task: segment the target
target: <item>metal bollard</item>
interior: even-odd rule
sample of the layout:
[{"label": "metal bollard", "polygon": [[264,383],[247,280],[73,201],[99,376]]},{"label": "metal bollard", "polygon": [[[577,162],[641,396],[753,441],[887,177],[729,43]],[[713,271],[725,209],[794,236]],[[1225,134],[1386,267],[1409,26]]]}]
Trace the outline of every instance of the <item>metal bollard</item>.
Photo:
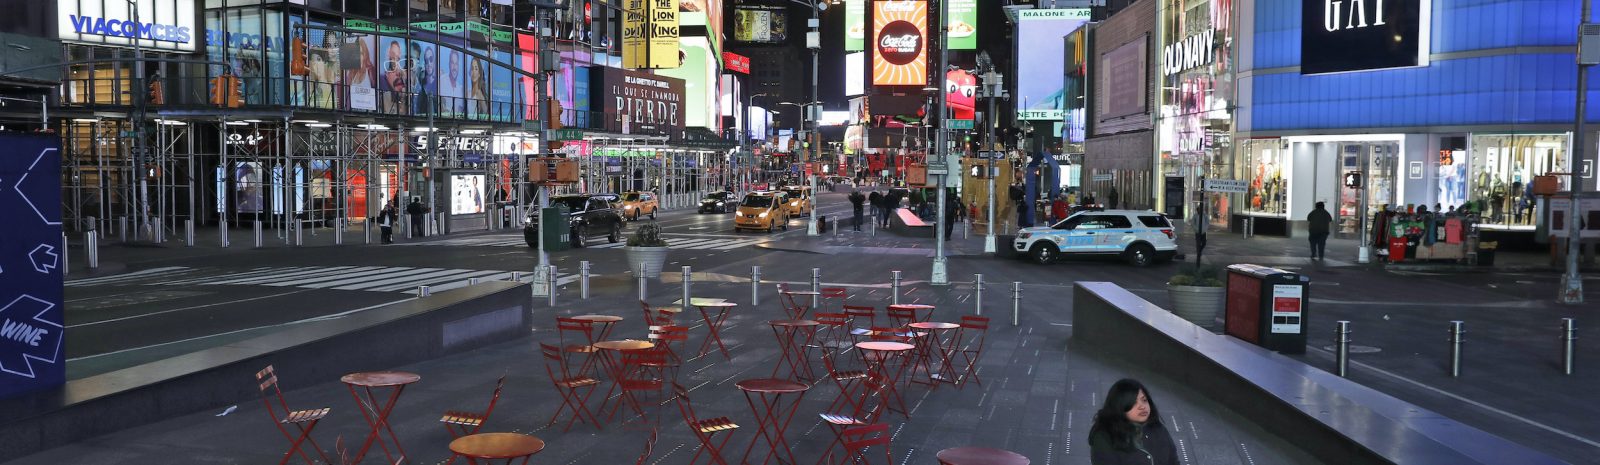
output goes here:
[{"label": "metal bollard", "polygon": [[363,231],[364,243],[368,245],[372,244],[372,230],[371,221],[363,221]]},{"label": "metal bollard", "polygon": [[480,283],[480,279],[475,277],[476,278],[469,278],[468,283],[469,286],[475,286],[479,284]]},{"label": "metal bollard", "polygon": [[1462,328],[1463,322],[1459,320],[1452,320],[1450,323],[1449,334],[1449,341],[1451,345],[1450,377],[1459,377],[1461,363],[1461,353],[1464,329]]},{"label": "metal bollard", "polygon": [[1020,302],[1021,282],[1013,282],[1013,289],[1012,304],[1013,316],[1012,321],[1014,326],[1019,325]]},{"label": "metal bollard", "polygon": [[254,243],[256,248],[260,248],[263,246],[262,237],[262,225],[260,221],[254,221],[253,223],[254,235],[255,239]]},{"label": "metal bollard", "polygon": [[589,297],[590,261],[580,261],[580,298],[586,301]]},{"label": "metal bollard", "polygon": [[983,281],[983,275],[980,273],[975,273],[975,280],[974,303],[975,315],[982,315],[982,303]]},{"label": "metal bollard", "polygon": [[1349,336],[1349,321],[1345,320],[1338,320],[1335,334],[1335,340],[1337,345],[1336,352],[1336,363],[1337,375],[1341,377],[1345,377],[1347,373],[1350,337]]},{"label": "metal bollard", "polygon": [[85,245],[87,261],[89,269],[97,269],[99,265],[98,252],[98,235],[93,230],[85,234]]},{"label": "metal bollard", "polygon": [[682,288],[682,299],[681,303],[684,308],[690,307],[691,297],[691,292],[692,270],[691,266],[681,266]]},{"label": "metal bollard", "polygon": [[647,280],[645,272],[646,265],[642,263],[637,271],[638,287],[638,296],[640,301],[646,301],[647,291]]},{"label": "metal bollard", "polygon": [[298,220],[291,220],[289,224],[290,224],[293,231],[293,245],[297,247],[303,245],[303,241],[302,230],[303,232],[302,223]]},{"label": "metal bollard", "polygon": [[872,237],[876,237],[877,230],[877,226],[875,226],[879,223],[877,221],[875,217],[874,219],[871,223],[871,235]]},{"label": "metal bollard", "polygon": [[185,242],[187,247],[193,247],[195,244],[195,233],[193,219],[184,219],[185,229]]},{"label": "metal bollard", "polygon": [[1571,375],[1573,371],[1576,334],[1575,322],[1575,318],[1562,318],[1562,334],[1561,338],[1563,347],[1563,375]]},{"label": "metal bollard", "polygon": [[[816,293],[820,293],[820,268],[812,268],[812,276],[811,278],[812,292]],[[811,296],[810,308],[814,310],[817,309],[819,301],[819,295],[815,294]]]},{"label": "metal bollard", "polygon": [[417,297],[427,297],[431,295],[431,291],[430,286],[424,285],[419,285],[416,291]]},{"label": "metal bollard", "polygon": [[761,281],[760,266],[752,266],[751,277],[751,306],[759,305],[760,285]]},{"label": "metal bollard", "polygon": [[898,305],[899,301],[901,281],[901,271],[897,270],[892,271],[891,296],[891,304]]},{"label": "metal bollard", "polygon": [[552,307],[556,306],[557,288],[557,267],[554,265],[548,265],[546,269],[546,282],[548,305]]},{"label": "metal bollard", "polygon": [[511,271],[510,275],[508,280],[514,282],[521,282],[522,277],[520,271]]},{"label": "metal bollard", "polygon": [[70,250],[68,247],[68,239],[67,235],[64,231],[61,236],[60,249],[60,266],[63,277],[70,273]]},{"label": "metal bollard", "polygon": [[345,225],[345,219],[341,218],[335,220],[335,245],[343,245],[343,240]]},{"label": "metal bollard", "polygon": [[127,232],[128,230],[127,217],[118,217],[119,231],[119,240],[125,242],[127,241]]},{"label": "metal bollard", "polygon": [[219,220],[219,243],[221,248],[225,248],[230,247],[228,223],[225,217]]}]

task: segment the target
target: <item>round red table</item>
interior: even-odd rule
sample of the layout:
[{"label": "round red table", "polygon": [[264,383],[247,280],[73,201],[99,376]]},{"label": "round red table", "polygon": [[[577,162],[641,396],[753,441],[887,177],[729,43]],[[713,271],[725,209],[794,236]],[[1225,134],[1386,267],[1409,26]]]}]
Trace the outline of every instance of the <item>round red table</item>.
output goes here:
[{"label": "round red table", "polygon": [[914,345],[905,343],[889,341],[867,341],[854,344],[856,348],[860,350],[868,373],[876,373],[885,379],[885,388],[881,393],[883,405],[889,409],[898,411],[909,419],[909,411],[906,407],[903,398],[898,391],[897,384],[904,367],[910,363],[901,364],[901,370],[890,370],[888,360],[893,357],[906,355],[915,349]]},{"label": "round red table", "polygon": [[924,304],[893,304],[886,307],[891,310],[910,310],[913,314],[912,322],[928,321],[931,315],[936,306]]},{"label": "round red table", "polygon": [[[709,299],[691,298],[690,303],[698,309],[708,328],[708,335],[700,348],[699,355],[703,355],[709,352],[712,342],[715,342],[717,346],[726,359],[732,360],[730,354],[720,337],[720,330],[728,316],[729,310],[739,304],[719,299]],[[714,317],[707,312],[708,307],[717,309],[718,314]]]},{"label": "round red table", "polygon": [[575,319],[590,321],[600,326],[600,331],[593,338],[594,341],[601,341],[609,339],[610,332],[614,324],[618,322],[623,321],[623,317],[608,315],[589,314],[571,317]]},{"label": "round red table", "polygon": [[941,465],[1029,465],[1031,460],[1021,455],[1007,450],[982,447],[958,447],[941,450],[936,456]]},{"label": "round red table", "polygon": [[[390,415],[399,397],[407,385],[420,381],[420,375],[414,373],[398,371],[375,371],[353,373],[342,376],[341,380],[349,389],[370,428],[369,434],[351,463],[359,463],[375,441],[384,452],[388,463],[395,462],[382,434],[386,430],[388,438],[387,442],[392,443],[397,454],[404,460],[407,456],[388,421]],[[375,388],[391,388],[388,400],[380,407],[378,397],[374,392]],[[364,391],[365,396],[356,390],[359,386]]]},{"label": "round red table", "polygon": [[[629,339],[597,342],[592,345],[600,351],[601,361],[612,382],[605,395],[601,406],[597,411],[600,415],[604,413],[611,399],[611,394],[621,388],[622,381],[626,378],[625,367],[621,366],[620,355],[612,356],[613,352],[619,353],[625,351],[649,349],[655,347],[654,343],[647,341]],[[632,396],[624,392],[619,398],[611,417],[621,410],[623,402],[633,400]]]},{"label": "round red table", "polygon": [[[961,332],[959,324],[944,322],[929,322],[913,322],[909,327],[930,332],[931,343],[924,344],[920,351],[924,368],[928,373],[929,380],[928,384],[936,386],[935,382],[954,383],[956,378],[955,370],[951,360],[952,351],[960,349]],[[939,366],[937,371],[928,368],[928,364],[933,355],[937,355]],[[949,337],[948,342],[944,336],[954,330],[954,335]]]},{"label": "round red table", "polygon": [[[775,378],[785,365],[789,366],[790,379],[815,379],[812,368],[804,349],[814,341],[817,329],[821,323],[814,320],[805,320],[770,320],[769,323],[780,346],[781,354],[780,361],[775,365],[771,376]],[[804,338],[800,340],[802,333]]]},{"label": "round red table", "polygon": [[480,433],[455,439],[449,445],[449,449],[454,453],[468,458],[469,463],[477,463],[477,459],[492,460],[503,459],[505,464],[509,465],[517,458],[522,458],[521,463],[526,464],[532,456],[543,450],[546,445],[544,441],[534,436],[515,433]]},{"label": "round red table", "polygon": [[[783,464],[786,455],[788,464],[798,464],[784,435],[786,429],[793,418],[804,394],[809,388],[808,384],[782,379],[765,378],[740,381],[735,385],[744,392],[748,404],[756,417],[758,428],[741,460],[741,464],[748,464],[750,454],[759,441],[765,439],[770,450],[761,463],[764,465],[775,457]],[[782,404],[782,396],[788,394],[797,394],[786,410]],[[761,400],[758,406],[757,397]]]}]

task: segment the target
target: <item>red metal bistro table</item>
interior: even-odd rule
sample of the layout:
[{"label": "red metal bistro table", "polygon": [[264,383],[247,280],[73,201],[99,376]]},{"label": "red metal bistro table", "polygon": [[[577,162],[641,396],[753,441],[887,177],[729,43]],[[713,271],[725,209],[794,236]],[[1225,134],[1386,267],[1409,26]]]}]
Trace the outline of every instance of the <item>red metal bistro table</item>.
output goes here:
[{"label": "red metal bistro table", "polygon": [[932,305],[922,304],[893,304],[886,307],[890,310],[910,310],[913,314],[913,322],[920,322],[929,321],[933,312],[936,307]]},{"label": "red metal bistro table", "polygon": [[509,465],[518,458],[522,459],[520,463],[527,464],[531,456],[543,450],[546,445],[544,441],[534,436],[515,433],[480,433],[455,439],[449,445],[450,450],[454,453],[468,458],[469,462],[475,464],[481,459],[488,461],[504,459],[504,464]]},{"label": "red metal bistro table", "polygon": [[[690,304],[696,307],[702,315],[709,332],[699,351],[699,355],[703,355],[709,352],[712,341],[715,343],[727,360],[732,358],[720,337],[720,330],[727,317],[731,308],[736,307],[737,303],[714,299],[699,299],[691,298]],[[708,308],[718,309],[715,318],[708,312]]]},{"label": "red metal bistro table", "polygon": [[815,379],[811,365],[805,351],[805,347],[813,342],[820,323],[814,320],[771,320],[769,323],[780,346],[781,352],[780,362],[774,365],[772,375],[775,379],[786,364],[789,368],[789,379],[801,379],[810,380]]},{"label": "red metal bistro table", "polygon": [[[601,415],[605,415],[605,411],[610,401],[611,393],[622,388],[622,382],[626,376],[625,369],[622,365],[620,353],[624,351],[639,350],[654,348],[655,344],[649,341],[633,340],[615,340],[597,342],[593,344],[595,348],[600,349],[600,356],[604,369],[611,380],[611,385],[607,390],[601,406],[596,412]],[[624,402],[634,402],[633,396],[625,391],[619,396],[615,410],[620,411]],[[610,415],[615,415],[615,411]]]},{"label": "red metal bistro table", "polygon": [[933,358],[937,356],[938,370],[928,370],[928,384],[936,386],[936,382],[954,383],[957,375],[951,360],[951,352],[960,347],[961,328],[959,324],[943,322],[918,322],[908,325],[913,328],[930,332],[929,341],[921,348],[922,352],[923,364],[934,362]]},{"label": "red metal bistro table", "polygon": [[[910,364],[909,360],[898,370],[891,368],[890,359],[894,357],[907,355],[916,348],[911,344],[888,341],[867,341],[854,344],[856,348],[862,351],[863,360],[867,367],[868,373],[875,373],[883,377],[886,382],[881,394],[883,405],[892,410],[897,410],[909,419],[909,412],[899,391],[897,384],[901,373],[906,365]],[[893,399],[893,404],[889,403]]]},{"label": "red metal bistro table", "polygon": [[[346,384],[361,410],[363,416],[370,427],[370,431],[361,448],[351,463],[360,463],[375,441],[384,452],[388,463],[395,463],[395,459],[385,442],[382,432],[387,432],[388,440],[394,447],[396,453],[404,460],[407,456],[388,421],[389,416],[405,387],[420,380],[420,376],[414,373],[398,371],[355,372],[341,377],[341,381]],[[390,388],[388,400],[380,405],[378,394],[373,391],[375,389]],[[365,397],[357,390],[358,386],[364,391]]]},{"label": "red metal bistro table", "polygon": [[[781,464],[787,455],[787,464],[798,464],[784,435],[786,429],[793,418],[804,394],[810,388],[806,384],[788,380],[765,378],[744,380],[737,383],[737,387],[743,391],[751,408],[757,419],[757,431],[740,462],[748,464],[750,454],[759,442],[764,438],[770,450],[760,464],[764,465],[776,456]],[[797,394],[787,407],[782,404],[784,394]]]}]

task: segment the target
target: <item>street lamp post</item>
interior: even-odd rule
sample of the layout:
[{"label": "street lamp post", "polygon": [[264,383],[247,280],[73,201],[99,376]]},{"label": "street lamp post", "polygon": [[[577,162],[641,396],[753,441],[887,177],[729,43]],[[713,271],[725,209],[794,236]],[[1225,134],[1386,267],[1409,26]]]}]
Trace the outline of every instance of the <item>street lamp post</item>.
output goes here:
[{"label": "street lamp post", "polygon": [[[1586,151],[1584,144],[1588,69],[1595,63],[1585,59],[1580,40],[1579,60],[1577,74],[1576,113],[1571,147],[1575,149],[1575,155],[1570,158],[1570,174],[1569,189],[1571,205],[1566,226],[1568,234],[1567,242],[1566,269],[1561,279],[1561,289],[1557,301],[1567,304],[1583,304],[1583,284],[1579,270],[1580,234],[1578,216],[1580,212],[1580,198],[1579,193],[1583,186],[1581,175],[1583,155]],[[1580,38],[1582,29],[1588,27],[1591,10],[1591,0],[1583,0],[1581,10]]]},{"label": "street lamp post", "polygon": [[[948,108],[942,82],[945,78],[948,65],[947,41],[948,31],[940,27],[938,48],[939,58],[939,66],[935,68],[934,79],[941,83],[937,92],[937,102],[936,109],[939,115],[938,124],[935,128],[936,149],[931,153],[938,158],[939,163],[935,166],[946,166],[946,173],[937,175],[937,223],[935,227],[936,253],[932,266],[930,283],[936,285],[948,285],[947,258],[945,254],[945,221],[947,205],[947,195],[945,188],[948,171],[946,160],[948,149],[948,134],[946,130]],[[946,20],[948,12],[948,0],[938,0],[938,20],[941,24]]]},{"label": "street lamp post", "polygon": [[[810,50],[811,58],[811,89],[810,102],[804,109],[805,113],[803,121],[809,122],[810,130],[807,139],[810,143],[806,150],[807,157],[806,161],[814,163],[819,160],[820,140],[817,133],[818,125],[816,120],[817,112],[811,106],[819,105],[818,72],[818,63],[820,48],[820,12],[827,7],[827,3],[819,1],[813,4],[812,11],[813,15],[808,24],[810,29],[807,35],[807,45]],[[811,212],[808,218],[807,236],[819,236],[819,231],[816,211],[817,185],[817,174],[815,170],[807,176],[811,195]]]},{"label": "street lamp post", "polygon": [[996,121],[996,99],[1001,96],[1003,76],[995,71],[992,61],[986,51],[981,51],[977,59],[978,65],[983,71],[983,81],[982,94],[989,100],[985,123],[985,143],[990,150],[986,156],[987,170],[985,174],[987,189],[986,231],[984,253],[997,253],[997,240],[994,232],[995,226],[995,160],[994,125],[992,121]]}]

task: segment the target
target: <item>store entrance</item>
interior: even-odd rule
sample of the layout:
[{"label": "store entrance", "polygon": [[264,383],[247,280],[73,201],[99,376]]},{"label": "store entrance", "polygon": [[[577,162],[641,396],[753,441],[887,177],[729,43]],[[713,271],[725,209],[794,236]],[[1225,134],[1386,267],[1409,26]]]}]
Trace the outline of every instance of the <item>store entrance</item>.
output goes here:
[{"label": "store entrance", "polygon": [[1393,142],[1341,143],[1339,164],[1340,202],[1335,213],[1335,237],[1347,239],[1359,238],[1363,233],[1362,220],[1371,218],[1386,205],[1394,205],[1396,191],[1394,185],[1395,170],[1398,163],[1399,144]]}]

